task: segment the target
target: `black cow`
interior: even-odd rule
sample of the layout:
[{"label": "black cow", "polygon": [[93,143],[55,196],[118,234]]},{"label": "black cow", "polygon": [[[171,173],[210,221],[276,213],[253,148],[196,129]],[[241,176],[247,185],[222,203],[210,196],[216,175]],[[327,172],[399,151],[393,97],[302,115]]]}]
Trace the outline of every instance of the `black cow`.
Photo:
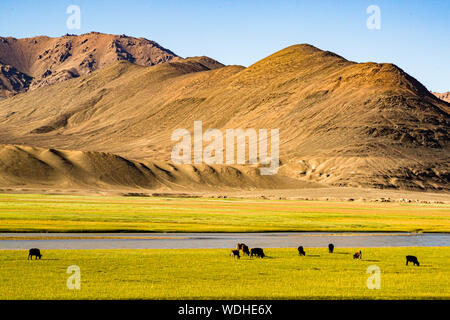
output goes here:
[{"label": "black cow", "polygon": [[240,257],[239,250],[232,250],[231,252],[231,256],[235,258],[236,256],[239,260]]},{"label": "black cow", "polygon": [[305,252],[303,248],[303,246],[299,246],[298,249],[299,255],[301,256],[305,256]]},{"label": "black cow", "polygon": [[33,248],[29,250],[29,254],[27,260],[31,257],[31,261],[33,256],[37,257],[34,259],[37,259],[39,257],[40,260],[42,256],[39,249],[37,248]]},{"label": "black cow", "polygon": [[334,245],[331,243],[328,245],[329,253],[333,253],[334,249]]},{"label": "black cow", "polygon": [[265,255],[263,251],[263,249],[259,248],[252,248],[250,252],[250,256],[253,257],[253,255],[258,256],[261,258],[265,257]]},{"label": "black cow", "polygon": [[245,243],[242,247],[243,256],[244,255],[245,255],[249,256],[250,254],[250,252],[248,246],[245,245]]},{"label": "black cow", "polygon": [[406,264],[407,266],[409,262],[412,262],[414,266],[415,265],[420,266],[419,262],[418,261],[417,257],[409,255],[407,255],[406,258]]}]

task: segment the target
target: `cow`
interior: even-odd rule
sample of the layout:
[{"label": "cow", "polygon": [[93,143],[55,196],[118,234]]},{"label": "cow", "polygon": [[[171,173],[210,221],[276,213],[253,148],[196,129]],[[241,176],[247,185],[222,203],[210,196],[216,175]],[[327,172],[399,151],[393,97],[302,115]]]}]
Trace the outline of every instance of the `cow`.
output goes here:
[{"label": "cow", "polygon": [[260,258],[264,258],[265,256],[264,251],[263,253],[263,249],[259,248],[252,248],[250,251],[250,255],[252,258],[255,254],[255,256],[259,256]]},{"label": "cow", "polygon": [[334,245],[331,243],[328,245],[329,253],[333,253],[334,249]]},{"label": "cow", "polygon": [[239,250],[231,250],[231,256],[234,258],[238,257],[236,258],[239,259],[240,257]]},{"label": "cow", "polygon": [[42,256],[40,252],[40,249],[36,248],[33,248],[29,250],[29,254],[27,260],[31,257],[31,261],[33,256],[37,257],[34,259],[37,259],[39,257],[40,260]]},{"label": "cow", "polygon": [[298,252],[300,256],[305,256],[305,252],[303,248],[303,246],[299,246],[298,248]]},{"label": "cow", "polygon": [[243,243],[239,243],[236,245],[236,249],[239,250],[241,250],[243,247],[244,246],[246,245]]},{"label": "cow", "polygon": [[407,266],[409,262],[412,262],[414,266],[415,265],[420,266],[419,262],[417,258],[417,257],[409,255],[407,255],[406,258],[406,264]]},{"label": "cow", "polygon": [[242,251],[243,255],[245,255],[249,256],[250,254],[250,252],[248,246],[245,245],[245,243],[242,247]]},{"label": "cow", "polygon": [[353,255],[353,259],[362,259],[362,253],[360,249],[359,251],[358,251]]}]

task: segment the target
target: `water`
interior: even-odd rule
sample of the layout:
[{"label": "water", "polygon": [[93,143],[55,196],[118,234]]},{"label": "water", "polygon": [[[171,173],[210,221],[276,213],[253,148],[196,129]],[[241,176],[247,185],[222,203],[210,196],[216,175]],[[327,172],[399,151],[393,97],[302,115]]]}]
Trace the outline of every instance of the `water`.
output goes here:
[{"label": "water", "polygon": [[[0,249],[27,249],[35,247],[42,249],[171,249],[204,248],[234,248],[238,242],[242,242],[251,247],[276,248],[295,248],[301,245],[305,247],[327,247],[329,243],[333,243],[336,247],[402,247],[417,246],[421,247],[450,246],[450,234],[426,234],[392,233],[302,233],[290,232],[290,233],[166,233],[107,233],[103,234],[39,233],[0,233],[0,245]],[[22,237],[32,238],[26,240]]]}]

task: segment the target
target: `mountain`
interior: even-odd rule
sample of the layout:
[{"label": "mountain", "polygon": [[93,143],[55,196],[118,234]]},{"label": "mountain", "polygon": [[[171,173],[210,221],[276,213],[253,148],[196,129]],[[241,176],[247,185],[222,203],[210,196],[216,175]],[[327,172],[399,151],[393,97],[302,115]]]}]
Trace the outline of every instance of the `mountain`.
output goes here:
[{"label": "mountain", "polygon": [[[210,128],[216,128],[224,132],[228,128],[280,129],[280,168],[277,176],[324,185],[425,190],[449,190],[449,118],[450,104],[437,98],[415,79],[393,64],[357,63],[349,61],[331,52],[321,50],[310,45],[294,45],[278,52],[246,68],[239,66],[224,66],[209,57],[174,58],[167,62],[150,66],[143,66],[124,60],[76,78],[16,95],[0,101],[0,143],[55,149],[113,154],[133,162],[158,162],[170,165],[172,147],[176,144],[170,140],[174,130],[184,128],[192,132],[194,121],[203,121],[203,132]],[[270,188],[277,185],[263,182],[250,184],[242,182],[240,188],[252,188],[258,185]],[[28,167],[27,162],[16,161],[16,166]],[[225,170],[227,166],[217,166],[214,170]],[[191,170],[199,170],[197,165],[192,165]]]},{"label": "mountain", "polygon": [[450,103],[450,92],[446,92],[442,93],[432,92],[434,95],[440,99]]},{"label": "mountain", "polygon": [[155,42],[142,38],[104,34],[95,32],[78,36],[71,35],[55,38],[45,37],[45,36],[21,39],[17,39],[9,37],[0,37],[0,97],[5,97],[17,93],[74,78],[108,66],[118,61],[128,61],[139,65],[148,66],[168,61],[178,56],[172,52],[162,47]]}]

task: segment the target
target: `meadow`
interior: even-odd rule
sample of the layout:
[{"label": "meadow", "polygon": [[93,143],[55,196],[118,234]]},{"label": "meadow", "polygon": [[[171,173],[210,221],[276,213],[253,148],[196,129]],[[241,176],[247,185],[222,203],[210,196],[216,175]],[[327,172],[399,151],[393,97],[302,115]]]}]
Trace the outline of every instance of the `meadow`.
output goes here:
[{"label": "meadow", "polygon": [[450,204],[396,203],[333,201],[269,200],[201,198],[189,198],[94,196],[20,194],[0,194],[0,232],[258,232],[281,231],[358,231],[411,232],[450,232]]},{"label": "meadow", "polygon": [[[295,248],[265,249],[267,257],[263,259],[244,257],[238,260],[230,257],[228,249],[179,249],[162,250],[156,249],[142,250],[42,250],[42,260],[27,260],[27,250],[0,250],[0,300],[7,299],[450,299],[450,247],[438,247],[428,248],[411,247],[407,248],[362,248],[363,260],[353,260],[352,255],[356,248],[336,248],[335,253],[329,254],[326,248],[306,249],[306,256],[300,257]],[[81,290],[69,290],[65,284],[70,275],[65,272],[70,265],[78,265],[81,272]],[[366,283],[369,276],[366,268],[376,264],[381,270],[381,289],[368,289]],[[405,264],[405,256],[409,254],[416,255],[421,263],[419,267]]]}]

